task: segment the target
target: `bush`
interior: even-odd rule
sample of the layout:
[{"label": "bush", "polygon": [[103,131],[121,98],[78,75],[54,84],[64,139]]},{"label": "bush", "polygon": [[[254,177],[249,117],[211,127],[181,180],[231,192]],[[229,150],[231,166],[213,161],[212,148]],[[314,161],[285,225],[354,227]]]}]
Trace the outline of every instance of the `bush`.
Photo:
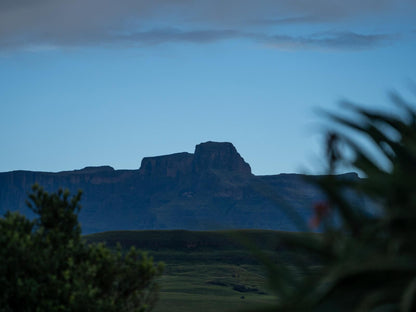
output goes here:
[{"label": "bush", "polygon": [[[277,266],[263,258],[267,267],[271,288],[277,294],[276,306],[265,311],[416,311],[416,114],[409,104],[396,95],[392,98],[400,107],[401,117],[386,113],[367,110],[350,104],[350,108],[356,115],[353,120],[329,114],[331,118],[344,127],[343,131],[329,133],[327,151],[330,173],[340,165],[351,165],[363,175],[364,179],[339,179],[331,174],[321,178],[316,182],[325,193],[328,201],[315,205],[315,216],[310,224],[321,227],[322,234],[305,234],[284,236],[280,239],[297,254],[297,260],[288,267]],[[377,157],[370,157],[367,151],[346,135],[351,130],[368,139],[377,149],[378,153]],[[369,206],[362,206],[348,199],[347,194],[361,196],[373,204]],[[379,164],[382,158],[388,161],[388,167]],[[345,156],[353,154],[353,158]]]},{"label": "bush", "polygon": [[0,221],[0,303],[1,311],[150,311],[158,296],[156,279],[161,273],[163,266],[154,264],[151,258],[133,248],[123,256],[120,250],[114,252],[102,245],[88,245],[83,241],[77,215],[80,209],[79,203],[81,196],[81,192],[70,198],[69,193],[60,190],[56,193],[49,194],[36,184],[30,197],[29,207],[38,215],[32,222],[18,213],[7,213]]}]

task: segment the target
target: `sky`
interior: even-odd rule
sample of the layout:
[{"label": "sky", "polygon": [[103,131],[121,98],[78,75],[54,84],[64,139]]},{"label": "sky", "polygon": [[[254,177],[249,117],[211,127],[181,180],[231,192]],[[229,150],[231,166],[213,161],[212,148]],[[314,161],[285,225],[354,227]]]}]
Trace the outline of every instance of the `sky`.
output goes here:
[{"label": "sky", "polygon": [[255,0],[77,0],[67,1],[45,0],[0,0],[0,172],[16,170],[57,171],[80,169],[87,166],[109,165],[117,169],[139,169],[142,157],[194,151],[195,144],[208,141],[232,142],[257,175],[297,172],[320,173],[325,167],[322,155],[325,129],[331,126],[318,110],[340,112],[340,101],[347,99],[376,109],[395,110],[386,94],[394,90],[414,103],[416,74],[416,0]]}]

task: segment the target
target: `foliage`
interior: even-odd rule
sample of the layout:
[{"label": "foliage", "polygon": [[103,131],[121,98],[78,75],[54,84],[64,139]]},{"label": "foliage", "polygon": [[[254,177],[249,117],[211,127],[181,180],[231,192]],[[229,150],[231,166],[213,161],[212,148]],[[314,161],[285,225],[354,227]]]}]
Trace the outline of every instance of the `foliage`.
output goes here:
[{"label": "foliage", "polygon": [[[368,110],[349,103],[349,107],[356,116],[351,119],[328,113],[330,118],[342,126],[342,130],[329,133],[327,151],[330,173],[339,165],[351,165],[364,175],[364,179],[339,179],[330,174],[315,181],[326,194],[328,201],[324,203],[317,203],[312,225],[319,225],[323,231],[322,235],[304,235],[280,237],[284,243],[298,254],[297,260],[291,268],[274,265],[257,250],[257,255],[262,258],[267,267],[271,287],[278,297],[276,306],[263,311],[416,311],[416,125],[416,112],[397,95],[393,95],[393,99],[400,107],[400,115],[394,116],[388,113]],[[346,134],[354,131],[366,139],[377,148],[378,156],[372,158],[368,152],[368,145],[360,145]],[[361,206],[348,199],[348,194],[361,195],[371,206]],[[388,168],[379,164],[382,158],[388,161]]]},{"label": "foliage", "polygon": [[113,252],[101,244],[87,244],[83,241],[77,215],[80,209],[81,192],[71,198],[68,192],[60,190],[56,193],[49,194],[40,187],[35,185],[28,204],[38,217],[32,221],[18,213],[7,213],[0,221],[0,295],[0,303],[1,311],[150,311],[158,297],[156,278],[161,274],[162,266],[154,264],[151,258],[133,248],[124,254],[120,250]]}]

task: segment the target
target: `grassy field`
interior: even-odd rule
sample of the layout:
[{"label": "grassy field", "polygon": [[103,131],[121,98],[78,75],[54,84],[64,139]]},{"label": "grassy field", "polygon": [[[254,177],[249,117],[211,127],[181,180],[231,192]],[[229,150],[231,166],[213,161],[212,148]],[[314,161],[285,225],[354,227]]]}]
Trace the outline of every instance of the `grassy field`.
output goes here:
[{"label": "grassy field", "polygon": [[272,296],[268,295],[264,277],[260,270],[260,266],[250,265],[245,265],[215,264],[176,265],[168,265],[166,272],[161,281],[161,287],[160,300],[155,310],[156,312],[175,311],[232,311],[247,307],[253,308],[270,303],[275,299]]},{"label": "grassy field", "polygon": [[99,233],[85,236],[88,242],[105,242],[108,246],[114,248],[119,241],[123,249],[133,246],[146,251],[157,261],[163,261],[166,265],[164,274],[161,278],[160,283],[161,287],[160,298],[155,310],[157,312],[178,312],[197,311],[204,312],[241,311],[245,309],[255,309],[261,306],[269,305],[276,299],[269,293],[263,268],[251,254],[246,247],[246,243],[250,242],[260,249],[269,254],[276,261],[284,261],[284,252],[276,252],[277,244],[276,239],[279,232],[246,230],[248,231],[221,231],[205,232],[183,231],[126,231]]}]

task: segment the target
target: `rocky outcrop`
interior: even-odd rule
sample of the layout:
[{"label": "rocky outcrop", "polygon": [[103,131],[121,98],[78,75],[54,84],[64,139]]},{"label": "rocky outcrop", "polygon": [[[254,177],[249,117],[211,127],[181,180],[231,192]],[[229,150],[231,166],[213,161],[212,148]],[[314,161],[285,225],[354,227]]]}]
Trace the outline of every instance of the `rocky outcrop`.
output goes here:
[{"label": "rocky outcrop", "polygon": [[192,168],[193,154],[187,153],[178,153],[169,155],[153,157],[147,157],[143,158],[139,171],[140,174],[144,176],[161,177],[176,177],[191,174]]},{"label": "rocky outcrop", "polygon": [[209,171],[221,171],[225,173],[235,173],[248,176],[251,175],[251,168],[244,160],[237,151],[233,144],[226,142],[222,143],[216,142],[207,142],[196,145],[195,154],[185,153],[177,153],[169,155],[150,157],[146,157],[142,160],[139,172],[142,176],[163,177],[174,177],[195,174],[197,175]]},{"label": "rocky outcrop", "polygon": [[207,143],[202,143],[196,146],[193,164],[193,169],[195,173],[200,173],[209,170],[217,170],[221,171],[239,173],[243,175],[251,175],[251,169],[248,163],[247,164],[237,151],[233,144],[229,143],[205,142]]},{"label": "rocky outcrop", "polygon": [[79,170],[68,171],[60,172],[60,174],[70,173],[79,174],[95,174],[106,173],[110,173],[114,172],[114,168],[110,166],[88,166],[84,168]]}]

